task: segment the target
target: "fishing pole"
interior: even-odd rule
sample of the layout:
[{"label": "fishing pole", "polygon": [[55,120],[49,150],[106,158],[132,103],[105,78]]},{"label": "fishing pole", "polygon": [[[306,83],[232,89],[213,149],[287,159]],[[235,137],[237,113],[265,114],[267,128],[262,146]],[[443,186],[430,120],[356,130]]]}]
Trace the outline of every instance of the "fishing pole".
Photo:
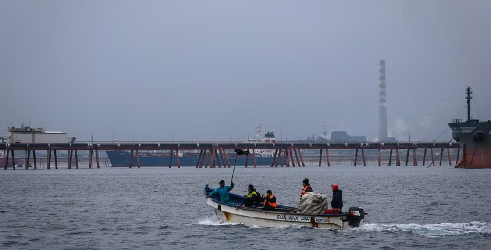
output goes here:
[{"label": "fishing pole", "polygon": [[235,159],[233,171],[231,179],[231,183],[232,183],[234,175],[236,165],[237,157],[239,155],[235,154]]}]

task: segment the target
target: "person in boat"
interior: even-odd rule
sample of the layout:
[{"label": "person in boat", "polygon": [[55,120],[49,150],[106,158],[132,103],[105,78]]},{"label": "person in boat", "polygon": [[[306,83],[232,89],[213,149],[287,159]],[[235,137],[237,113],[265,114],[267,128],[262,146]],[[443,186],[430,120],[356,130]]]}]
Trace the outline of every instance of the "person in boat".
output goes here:
[{"label": "person in boat", "polygon": [[333,197],[331,203],[331,207],[335,209],[342,209],[343,205],[342,196],[342,190],[339,190],[338,186],[339,185],[336,184],[332,185],[333,195]]},{"label": "person in boat", "polygon": [[221,202],[228,202],[230,201],[230,197],[229,192],[234,188],[234,184],[235,183],[231,182],[231,186],[225,186],[225,181],[223,180],[222,179],[219,183],[220,187],[216,188],[216,189],[209,193],[207,197],[209,197],[209,198],[216,194],[218,194],[219,198]]},{"label": "person in boat", "polygon": [[313,192],[313,190],[309,183],[309,179],[306,178],[302,181],[303,185],[303,186],[300,198],[305,194],[308,192]]},{"label": "person in boat", "polygon": [[264,205],[263,210],[270,211],[274,210],[277,208],[277,204],[276,197],[273,195],[271,190],[267,190],[267,194],[262,196],[263,199],[264,197]]},{"label": "person in boat", "polygon": [[242,206],[247,207],[256,207],[259,196],[259,195],[256,191],[256,190],[252,184],[249,184],[248,189],[247,187],[248,193],[248,194],[244,196],[245,198],[245,204]]}]

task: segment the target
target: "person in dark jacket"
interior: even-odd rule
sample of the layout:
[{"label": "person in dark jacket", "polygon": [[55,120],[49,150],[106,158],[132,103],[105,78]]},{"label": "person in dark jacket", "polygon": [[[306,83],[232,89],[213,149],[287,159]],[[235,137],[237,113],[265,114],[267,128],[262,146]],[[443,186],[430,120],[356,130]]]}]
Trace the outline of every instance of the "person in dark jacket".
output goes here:
[{"label": "person in dark jacket", "polygon": [[256,207],[259,196],[254,187],[252,184],[249,184],[248,189],[248,194],[244,196],[245,198],[245,204],[242,206],[247,207]]},{"label": "person in dark jacket", "polygon": [[303,186],[300,198],[305,194],[308,192],[313,192],[313,190],[309,183],[309,179],[306,178],[302,181],[303,185]]},{"label": "person in dark jacket", "polygon": [[342,190],[340,190],[338,189],[338,185],[334,184],[333,186],[332,184],[333,196],[331,203],[331,207],[333,208],[342,209],[343,205],[342,196]]},{"label": "person in dark jacket", "polygon": [[263,195],[262,197],[264,198],[264,206],[263,210],[270,211],[275,210],[276,207],[277,209],[277,204],[276,197],[273,195],[271,190],[267,190],[267,195]]}]

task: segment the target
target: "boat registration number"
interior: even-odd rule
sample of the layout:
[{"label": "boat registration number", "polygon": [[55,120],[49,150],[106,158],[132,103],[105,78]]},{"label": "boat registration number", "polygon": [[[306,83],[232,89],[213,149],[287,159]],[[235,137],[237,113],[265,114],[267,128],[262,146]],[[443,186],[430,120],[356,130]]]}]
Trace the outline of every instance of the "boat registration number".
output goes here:
[{"label": "boat registration number", "polygon": [[286,215],[277,215],[277,219],[279,220],[283,220],[299,222],[310,222],[310,217],[308,216],[304,216]]}]

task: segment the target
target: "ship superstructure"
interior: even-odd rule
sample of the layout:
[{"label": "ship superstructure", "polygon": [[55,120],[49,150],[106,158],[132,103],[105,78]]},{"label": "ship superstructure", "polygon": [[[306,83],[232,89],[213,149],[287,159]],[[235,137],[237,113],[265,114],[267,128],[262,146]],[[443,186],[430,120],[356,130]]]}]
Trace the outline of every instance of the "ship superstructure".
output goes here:
[{"label": "ship superstructure", "polygon": [[464,123],[461,119],[455,119],[450,123],[448,124],[452,131],[453,139],[460,143],[462,148],[462,158],[456,163],[456,168],[491,168],[491,120],[481,121],[477,119],[471,119],[470,104],[472,97],[472,91],[470,87],[468,87],[466,92],[467,108],[467,119]]}]

